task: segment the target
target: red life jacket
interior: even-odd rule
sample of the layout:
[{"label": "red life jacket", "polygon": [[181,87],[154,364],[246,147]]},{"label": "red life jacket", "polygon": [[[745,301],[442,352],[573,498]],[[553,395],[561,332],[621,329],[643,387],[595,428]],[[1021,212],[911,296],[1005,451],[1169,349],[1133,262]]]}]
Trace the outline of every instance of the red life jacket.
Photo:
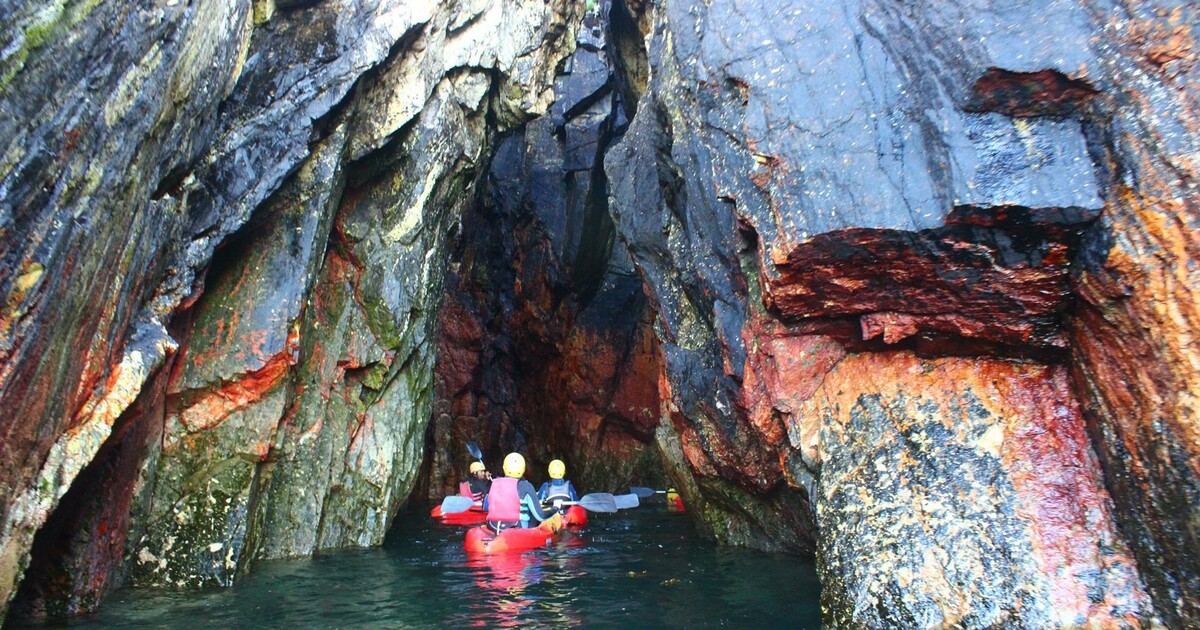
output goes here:
[{"label": "red life jacket", "polygon": [[471,490],[469,481],[464,481],[459,483],[459,495],[461,496],[475,499]]},{"label": "red life jacket", "polygon": [[519,479],[507,477],[492,480],[491,488],[488,497],[488,508],[487,521],[518,522],[521,516],[521,506],[517,488]]}]

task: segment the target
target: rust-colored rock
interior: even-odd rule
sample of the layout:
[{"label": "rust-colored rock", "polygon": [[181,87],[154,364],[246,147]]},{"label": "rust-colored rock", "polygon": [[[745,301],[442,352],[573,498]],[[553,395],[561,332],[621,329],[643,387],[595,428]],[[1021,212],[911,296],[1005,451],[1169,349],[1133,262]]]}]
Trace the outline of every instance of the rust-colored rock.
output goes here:
[{"label": "rust-colored rock", "polygon": [[1078,301],[1070,323],[1073,379],[1127,539],[1137,557],[1145,582],[1165,623],[1172,627],[1200,626],[1200,428],[1200,347],[1194,339],[1200,324],[1200,198],[1195,187],[1200,173],[1200,74],[1194,45],[1200,14],[1196,6],[1150,2],[1129,13],[1104,13],[1103,25],[1111,35],[1098,41],[1106,61],[1100,72],[1108,84],[1102,129],[1108,138],[1100,164],[1114,179],[1103,214],[1088,239],[1073,285]]},{"label": "rust-colored rock", "polygon": [[848,355],[823,377],[820,387],[799,409],[788,425],[793,447],[803,447],[803,437],[819,431],[818,517],[824,604],[837,627],[928,627],[958,624],[967,627],[1138,626],[1149,621],[1150,602],[1142,588],[1134,560],[1118,534],[1112,508],[1064,368],[989,359],[925,359],[901,352]]},{"label": "rust-colored rock", "polygon": [[785,319],[824,318],[863,314],[863,338],[880,337],[890,345],[924,330],[1026,348],[1065,348],[1058,315],[1071,291],[1068,282],[1069,244],[1033,233],[1045,230],[1029,227],[1011,232],[964,225],[917,233],[855,229],[822,234],[783,253],[773,252],[775,274],[765,274],[764,292],[768,304]]},{"label": "rust-colored rock", "polygon": [[113,432],[90,465],[83,470],[34,541],[32,560],[12,607],[13,619],[36,619],[74,616],[94,612],[111,589],[124,583],[128,572],[125,560],[129,538],[139,539],[150,497],[141,475],[143,462],[157,459],[161,437],[169,365],[147,384],[138,398],[114,424]]}]

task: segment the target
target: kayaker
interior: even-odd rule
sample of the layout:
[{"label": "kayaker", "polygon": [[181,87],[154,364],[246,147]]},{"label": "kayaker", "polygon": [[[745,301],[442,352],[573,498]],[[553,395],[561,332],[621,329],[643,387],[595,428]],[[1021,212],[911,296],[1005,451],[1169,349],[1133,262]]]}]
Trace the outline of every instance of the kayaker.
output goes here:
[{"label": "kayaker", "polygon": [[469,471],[469,476],[465,488],[468,492],[467,496],[473,499],[476,504],[481,504],[488,493],[490,489],[492,477],[482,462],[475,461],[470,464]]},{"label": "kayaker", "polygon": [[542,484],[538,492],[539,499],[543,505],[553,505],[556,511],[563,511],[561,503],[565,501],[577,501],[578,497],[572,483],[565,479],[565,463],[555,458],[548,466],[550,481]]},{"label": "kayaker", "polygon": [[505,477],[492,480],[487,502],[488,508],[487,521],[490,526],[498,532],[507,527],[529,527],[532,519],[540,522],[551,516],[542,509],[535,490],[529,481],[522,479],[526,464],[523,456],[516,452],[506,455],[502,466]]}]

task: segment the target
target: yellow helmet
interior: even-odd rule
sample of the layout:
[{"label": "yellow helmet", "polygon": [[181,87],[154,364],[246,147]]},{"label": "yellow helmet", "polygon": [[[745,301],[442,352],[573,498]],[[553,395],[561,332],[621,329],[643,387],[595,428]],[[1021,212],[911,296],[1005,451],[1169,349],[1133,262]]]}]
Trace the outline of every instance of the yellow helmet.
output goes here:
[{"label": "yellow helmet", "polygon": [[485,471],[485,465],[481,462],[477,461],[473,461],[470,465],[469,470],[470,473],[474,473],[481,472]]},{"label": "yellow helmet", "polygon": [[522,477],[525,471],[526,465],[524,457],[518,453],[513,452],[507,455],[503,462],[503,471],[506,476],[518,478]]},{"label": "yellow helmet", "polygon": [[555,459],[549,463],[548,471],[551,479],[563,479],[565,475],[565,464],[561,460]]}]

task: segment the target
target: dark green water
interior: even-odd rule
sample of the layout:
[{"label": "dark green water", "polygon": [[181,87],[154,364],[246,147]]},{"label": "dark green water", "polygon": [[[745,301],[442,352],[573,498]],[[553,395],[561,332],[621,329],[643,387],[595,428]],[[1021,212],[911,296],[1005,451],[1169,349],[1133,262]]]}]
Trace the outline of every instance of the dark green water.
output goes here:
[{"label": "dark green water", "polygon": [[516,555],[468,558],[462,548],[463,528],[434,525],[425,514],[404,514],[382,548],[338,553],[305,560],[264,562],[233,589],[201,593],[171,593],[125,590],[113,594],[98,615],[72,622],[69,627],[174,628],[190,627],[401,628],[565,626],[684,628],[713,627],[819,628],[818,584],[812,562],[803,558],[716,547],[700,538],[686,517],[650,505],[616,514],[594,515],[587,531],[568,534],[555,548]]}]

